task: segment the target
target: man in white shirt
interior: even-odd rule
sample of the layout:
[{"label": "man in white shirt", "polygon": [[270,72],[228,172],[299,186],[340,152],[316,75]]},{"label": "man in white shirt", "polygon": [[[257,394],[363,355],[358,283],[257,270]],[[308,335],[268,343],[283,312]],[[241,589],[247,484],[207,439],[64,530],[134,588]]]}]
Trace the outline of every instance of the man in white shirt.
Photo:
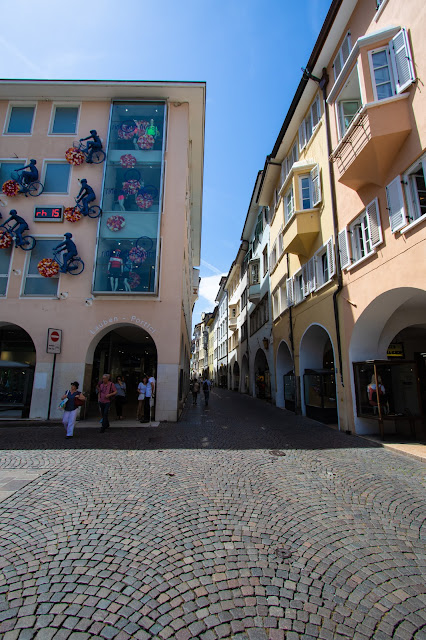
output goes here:
[{"label": "man in white shirt", "polygon": [[[156,383],[155,377],[154,376],[152,371],[151,374],[148,380],[148,384],[152,385],[151,386],[150,408],[152,419],[155,419],[155,409],[152,408],[155,406]],[[153,417],[152,415],[153,413],[154,415]]]}]

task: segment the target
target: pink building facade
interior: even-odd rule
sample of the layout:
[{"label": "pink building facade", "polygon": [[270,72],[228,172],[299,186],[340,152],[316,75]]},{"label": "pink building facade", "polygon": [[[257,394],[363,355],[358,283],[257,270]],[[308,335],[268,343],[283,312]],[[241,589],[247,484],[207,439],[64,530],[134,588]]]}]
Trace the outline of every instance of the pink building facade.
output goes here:
[{"label": "pink building facade", "polygon": [[[201,83],[179,83],[43,81],[1,81],[0,86],[0,180],[2,185],[30,160],[35,158],[43,191],[38,196],[1,194],[2,224],[14,208],[30,227],[24,234],[35,237],[35,247],[28,252],[13,244],[0,249],[0,418],[57,419],[59,398],[75,379],[91,400],[88,410],[97,413],[94,386],[103,372],[123,376],[128,386],[129,412],[133,410],[137,384],[143,372],[154,374],[157,380],[155,419],[174,421],[178,418],[188,386],[190,350],[191,312],[197,295],[200,252],[204,139],[205,84]],[[64,240],[64,233],[71,233],[84,267],[83,273],[71,272],[44,277],[42,260],[54,258],[54,248]],[[67,151],[93,130],[101,137],[105,159],[93,156],[93,164],[77,157],[77,164]],[[90,206],[100,207],[103,213],[96,219],[71,212],[85,178],[96,195]],[[62,330],[61,351],[55,356],[47,350],[48,328]]]}]

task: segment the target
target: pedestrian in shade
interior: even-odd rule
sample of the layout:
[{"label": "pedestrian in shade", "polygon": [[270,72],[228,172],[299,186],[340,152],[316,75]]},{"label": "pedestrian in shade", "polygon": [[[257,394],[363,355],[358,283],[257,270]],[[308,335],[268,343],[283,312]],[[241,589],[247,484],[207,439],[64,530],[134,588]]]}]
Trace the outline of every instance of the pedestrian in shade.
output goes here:
[{"label": "pedestrian in shade", "polygon": [[192,386],[193,405],[196,405],[197,403],[197,399],[200,388],[200,385],[197,379],[198,378],[194,378]]},{"label": "pedestrian in shade", "polygon": [[111,400],[117,393],[116,387],[110,380],[110,374],[104,374],[101,381],[97,384],[96,390],[98,394],[98,401],[101,414],[102,418],[101,423],[102,425],[100,431],[103,432],[110,426],[109,419],[109,412]]},{"label": "pedestrian in shade", "polygon": [[123,406],[126,400],[126,384],[121,376],[117,376],[115,386],[117,393],[115,397],[115,406],[117,418],[122,421],[123,417],[122,413],[123,411]]}]

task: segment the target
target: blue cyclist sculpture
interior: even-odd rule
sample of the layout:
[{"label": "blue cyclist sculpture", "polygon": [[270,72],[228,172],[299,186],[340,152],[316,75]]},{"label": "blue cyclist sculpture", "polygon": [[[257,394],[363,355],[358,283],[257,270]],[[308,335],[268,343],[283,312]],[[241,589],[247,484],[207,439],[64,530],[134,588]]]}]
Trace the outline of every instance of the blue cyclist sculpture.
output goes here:
[{"label": "blue cyclist sculpture", "polygon": [[90,136],[80,139],[80,142],[91,140],[92,141],[88,142],[86,147],[87,153],[86,162],[90,164],[93,163],[92,157],[94,152],[97,151],[102,150],[102,143],[101,139],[98,135],[96,130],[90,130]]},{"label": "blue cyclist sculpture", "polygon": [[77,204],[81,203],[82,207],[81,206],[81,211],[84,216],[87,216],[89,212],[89,204],[95,200],[96,196],[94,191],[92,187],[87,183],[87,179],[81,179],[81,187],[78,195],[76,199]]},{"label": "blue cyclist sculpture", "polygon": [[16,170],[16,172],[18,175],[18,181],[24,191],[32,183],[37,182],[39,177],[39,173],[37,168],[35,159],[31,159],[29,164],[23,167]]},{"label": "blue cyclist sculpture", "polygon": [[54,252],[64,252],[61,259],[60,270],[63,273],[67,273],[69,264],[78,254],[78,250],[75,244],[71,239],[73,234],[69,233],[65,233],[64,236],[65,240],[53,249]]},{"label": "blue cyclist sculpture", "polygon": [[[23,238],[22,236],[23,232],[29,229],[29,227],[24,218],[18,215],[16,209],[11,209],[9,215],[10,216],[1,226],[14,233],[15,239],[15,245],[18,247],[23,244]],[[11,222],[12,220],[12,224],[8,224]]]}]

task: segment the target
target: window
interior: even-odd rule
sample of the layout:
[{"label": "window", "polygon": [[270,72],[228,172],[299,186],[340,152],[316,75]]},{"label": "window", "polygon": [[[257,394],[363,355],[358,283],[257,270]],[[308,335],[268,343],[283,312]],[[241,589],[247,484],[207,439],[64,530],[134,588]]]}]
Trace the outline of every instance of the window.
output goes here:
[{"label": "window", "polygon": [[319,166],[317,164],[309,174],[299,176],[300,202],[300,206],[302,210],[310,209],[318,205],[321,201],[322,197],[321,193],[320,172]]},{"label": "window", "polygon": [[27,164],[25,160],[23,160],[16,162],[4,161],[0,161],[0,189],[5,182],[11,178],[11,173],[15,170],[26,165]]},{"label": "window", "polygon": [[10,264],[11,255],[12,253],[12,247],[0,250],[0,296],[5,296],[6,294]]},{"label": "window", "polygon": [[257,260],[250,263],[250,283],[251,285],[258,284],[260,283],[259,264],[259,260]]},{"label": "window", "polygon": [[405,174],[404,179],[406,196],[406,200],[408,205],[408,219],[410,223],[420,218],[426,214],[426,154]]},{"label": "window", "polygon": [[346,132],[355,116],[360,108],[361,104],[360,100],[345,100],[339,102],[339,121],[341,136],[343,136]]},{"label": "window", "polygon": [[287,156],[284,160],[281,166],[281,186],[285,181],[290,172],[293,165],[298,159],[298,150],[297,141],[295,141],[292,146]]},{"label": "window", "polygon": [[282,254],[284,250],[283,230],[283,227],[281,226],[278,237],[278,256],[279,258]]},{"label": "window", "polygon": [[77,130],[77,123],[79,108],[76,106],[56,106],[55,108],[51,132],[53,134],[63,135],[70,134],[75,134]]},{"label": "window", "polygon": [[247,320],[242,324],[241,329],[241,342],[242,342],[247,339]]},{"label": "window", "polygon": [[263,270],[264,278],[268,271],[268,246],[265,246],[263,250],[263,255],[262,253],[263,261]]},{"label": "window", "polygon": [[30,255],[28,263],[28,268],[25,280],[23,294],[25,296],[57,297],[59,279],[59,275],[51,278],[46,278],[40,275],[38,271],[37,266],[40,260],[46,257],[52,256],[54,247],[58,245],[63,240],[63,238],[53,239],[38,239],[36,244]]},{"label": "window", "polygon": [[270,258],[270,271],[272,272],[275,267],[277,263],[277,248],[276,241],[275,241],[271,251]]},{"label": "window", "polygon": [[313,289],[317,289],[327,283],[335,275],[335,268],[334,245],[333,238],[330,238],[325,245],[318,250],[314,257],[314,278]]},{"label": "window", "polygon": [[295,274],[293,278],[293,286],[294,304],[298,304],[298,303],[302,302],[305,296],[304,291],[304,284],[302,270],[301,270]]},{"label": "window", "polygon": [[311,184],[310,177],[305,175],[299,177],[300,185],[300,193],[301,207],[304,211],[304,209],[311,209],[312,205]]},{"label": "window", "polygon": [[340,73],[348,57],[351,50],[351,46],[350,33],[348,32],[344,39],[335,59],[333,63],[334,74],[335,80],[336,80]]},{"label": "window", "polygon": [[246,307],[247,303],[247,297],[248,297],[247,293],[247,289],[245,288],[242,293],[241,298],[241,308],[243,309]]},{"label": "window", "polygon": [[277,289],[272,295],[272,309],[273,317],[274,319],[278,317],[280,313],[279,294],[279,289]]},{"label": "window", "polygon": [[349,227],[349,237],[347,228],[339,232],[339,249],[341,264],[341,268],[346,268],[373,253],[374,248],[382,242],[382,235],[378,203],[377,198],[367,205],[366,209],[362,213]]},{"label": "window", "polygon": [[293,186],[290,187],[290,188],[284,196],[284,206],[285,220],[285,224],[287,224],[293,215],[294,213],[294,199]]},{"label": "window", "polygon": [[388,47],[378,49],[369,51],[370,66],[373,89],[376,100],[381,100],[403,92],[415,79],[415,75],[411,52],[407,34],[405,29],[401,29],[391,40]]},{"label": "window", "polygon": [[250,335],[252,335],[262,326],[269,320],[268,295],[266,295],[259,303],[251,314],[250,317]]},{"label": "window", "polygon": [[35,108],[35,106],[12,106],[10,111],[6,134],[31,134],[32,130]]},{"label": "window", "polygon": [[318,94],[310,109],[308,114],[300,126],[298,135],[299,139],[299,149],[302,150],[306,145],[309,141],[313,134],[320,120],[321,116],[320,98]]},{"label": "window", "polygon": [[273,317],[275,319],[282,313],[286,310],[288,305],[287,302],[287,294],[286,283],[282,282],[277,288],[274,293],[272,297]]},{"label": "window", "polygon": [[46,163],[44,178],[44,193],[68,193],[71,168],[68,163],[52,162]]}]

